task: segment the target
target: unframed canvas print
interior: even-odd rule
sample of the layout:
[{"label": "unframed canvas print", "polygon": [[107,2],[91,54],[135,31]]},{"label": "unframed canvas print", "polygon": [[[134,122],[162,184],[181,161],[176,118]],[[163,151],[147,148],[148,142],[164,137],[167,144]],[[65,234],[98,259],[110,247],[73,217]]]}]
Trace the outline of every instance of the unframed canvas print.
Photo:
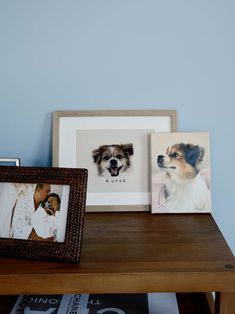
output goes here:
[{"label": "unframed canvas print", "polygon": [[151,166],[152,188],[152,213],[206,213],[211,212],[211,187],[210,164],[210,146],[208,133],[176,133],[159,133],[151,134]]}]

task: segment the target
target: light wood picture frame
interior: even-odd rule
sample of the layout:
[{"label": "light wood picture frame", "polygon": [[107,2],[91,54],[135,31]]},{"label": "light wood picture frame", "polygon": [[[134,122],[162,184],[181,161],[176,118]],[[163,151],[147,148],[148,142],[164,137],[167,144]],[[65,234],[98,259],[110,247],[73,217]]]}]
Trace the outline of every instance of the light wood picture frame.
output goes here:
[{"label": "light wood picture frame", "polygon": [[[82,168],[88,168],[88,180],[87,211],[149,211],[151,202],[150,158],[150,134],[153,132],[169,132],[176,131],[176,124],[177,114],[175,110],[111,110],[105,111],[101,110],[99,111],[57,111],[53,112],[53,141],[52,154],[53,166],[57,167]],[[114,169],[115,165],[109,166],[103,164],[108,161],[108,155],[119,154],[114,156],[117,164],[120,171]],[[98,155],[99,148],[103,150],[109,148],[113,150],[104,156]],[[117,153],[117,149],[124,149],[124,151]],[[108,167],[113,169],[108,171]]]}]

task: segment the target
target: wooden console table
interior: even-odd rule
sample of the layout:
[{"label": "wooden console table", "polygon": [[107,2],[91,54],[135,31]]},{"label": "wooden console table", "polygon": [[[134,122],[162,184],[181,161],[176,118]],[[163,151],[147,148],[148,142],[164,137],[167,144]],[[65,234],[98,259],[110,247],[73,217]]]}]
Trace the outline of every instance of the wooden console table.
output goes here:
[{"label": "wooden console table", "polygon": [[156,292],[217,292],[216,312],[224,314],[235,314],[235,260],[222,235],[210,214],[188,214],[152,215],[143,211],[142,213],[86,213],[85,226],[81,260],[79,264],[71,264],[4,258],[0,258],[0,295],[30,294],[57,294],[80,293],[125,293]]}]

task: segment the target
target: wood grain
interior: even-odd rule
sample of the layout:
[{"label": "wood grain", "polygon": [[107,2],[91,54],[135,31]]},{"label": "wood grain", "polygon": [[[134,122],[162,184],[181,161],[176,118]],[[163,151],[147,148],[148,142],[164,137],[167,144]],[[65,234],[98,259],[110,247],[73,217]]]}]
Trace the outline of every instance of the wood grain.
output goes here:
[{"label": "wood grain", "polygon": [[144,212],[138,213],[86,213],[85,225],[80,264],[74,264],[35,261],[29,260],[0,258],[0,295],[26,294],[99,293],[176,292],[201,292],[218,291],[235,293],[235,263],[234,258],[215,222],[210,214],[196,215],[154,215]]}]

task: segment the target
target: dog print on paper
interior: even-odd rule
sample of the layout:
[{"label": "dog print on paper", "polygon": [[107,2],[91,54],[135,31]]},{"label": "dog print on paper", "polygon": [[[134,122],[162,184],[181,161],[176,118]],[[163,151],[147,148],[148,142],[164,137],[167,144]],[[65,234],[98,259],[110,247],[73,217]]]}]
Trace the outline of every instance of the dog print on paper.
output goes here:
[{"label": "dog print on paper", "polygon": [[97,167],[97,171],[99,176],[106,176],[117,177],[121,174],[126,172],[130,169],[131,165],[131,158],[134,153],[133,144],[130,143],[126,144],[120,144],[102,145],[92,151],[92,157],[94,162]]}]

